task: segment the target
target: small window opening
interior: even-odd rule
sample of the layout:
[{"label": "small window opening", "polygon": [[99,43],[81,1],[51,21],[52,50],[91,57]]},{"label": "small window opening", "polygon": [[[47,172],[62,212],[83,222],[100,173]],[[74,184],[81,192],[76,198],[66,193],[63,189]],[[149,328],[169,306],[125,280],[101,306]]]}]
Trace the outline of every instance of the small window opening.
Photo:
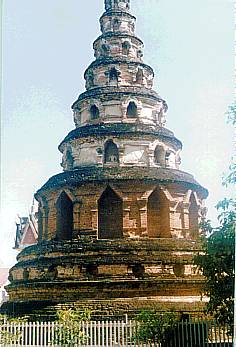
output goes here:
[{"label": "small window opening", "polygon": [[104,157],[104,162],[107,163],[119,163],[119,153],[118,149],[116,145],[113,141],[109,141],[105,144]]},{"label": "small window opening", "polygon": [[165,163],[165,151],[163,147],[158,145],[159,146],[156,146],[154,153],[154,160],[155,164],[159,165],[163,165],[164,167]]},{"label": "small window opening", "polygon": [[113,24],[113,29],[115,30],[119,30],[121,23],[118,19],[114,19]]},{"label": "small window opening", "polygon": [[138,50],[137,53],[137,58],[142,58],[143,57],[143,53],[142,50]]},{"label": "small window opening", "polygon": [[135,103],[131,101],[128,106],[127,109],[127,117],[132,118],[138,117],[137,116],[137,107]]},{"label": "small window opening", "polygon": [[141,264],[137,264],[132,267],[132,272],[136,279],[137,278],[142,278],[144,276],[145,270],[144,266]]},{"label": "small window opening", "polygon": [[136,82],[139,83],[143,83],[143,77],[144,79],[143,70],[139,68],[136,75]]},{"label": "small window opening", "polygon": [[110,81],[114,81],[118,82],[119,75],[118,71],[114,68],[112,68],[109,72],[109,81],[112,82]]},{"label": "small window opening", "polygon": [[28,269],[24,269],[23,272],[23,280],[26,281],[29,279],[29,273]]},{"label": "small window opening", "polygon": [[128,55],[129,53],[130,47],[130,43],[126,41],[127,42],[123,42],[122,45],[122,54],[124,55]]},{"label": "small window opening", "polygon": [[47,278],[51,280],[55,280],[56,279],[58,275],[57,266],[55,265],[50,265],[47,272]]},{"label": "small window opening", "polygon": [[91,120],[94,120],[99,118],[99,110],[97,106],[96,105],[92,105],[90,109],[90,112]]},{"label": "small window opening", "polygon": [[97,265],[93,264],[88,264],[86,267],[86,273],[90,276],[96,276],[98,273],[98,269]]},{"label": "small window opening", "polygon": [[101,52],[103,56],[109,55],[110,51],[110,47],[106,44],[103,44],[101,47],[102,51],[103,52]]},{"label": "small window opening", "polygon": [[184,277],[185,270],[185,266],[182,264],[175,264],[173,267],[173,271],[177,278],[178,277]]}]

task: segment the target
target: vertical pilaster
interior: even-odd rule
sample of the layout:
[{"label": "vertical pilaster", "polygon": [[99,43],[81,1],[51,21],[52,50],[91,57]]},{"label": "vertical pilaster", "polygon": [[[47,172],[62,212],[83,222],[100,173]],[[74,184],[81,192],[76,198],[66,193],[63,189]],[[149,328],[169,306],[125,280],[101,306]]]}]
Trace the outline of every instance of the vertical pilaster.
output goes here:
[{"label": "vertical pilaster", "polygon": [[42,217],[43,233],[43,240],[48,240],[48,219],[49,211],[48,206],[44,206],[43,209]]},{"label": "vertical pilaster", "polygon": [[190,203],[183,202],[182,206],[183,218],[183,229],[189,230],[189,211]]},{"label": "vertical pilaster", "polygon": [[173,201],[169,201],[169,213],[170,219],[169,217],[170,225],[170,231],[172,235],[172,237],[176,237],[177,236],[176,233],[176,220],[175,222],[176,216],[176,202],[174,199]]},{"label": "vertical pilaster", "polygon": [[148,200],[149,199],[141,197],[143,198],[138,199],[139,206],[140,222],[140,226],[141,234],[140,236],[144,237],[148,235],[147,224],[147,206]]},{"label": "vertical pilaster", "polygon": [[78,201],[75,201],[73,205],[73,238],[77,238],[79,233],[80,225],[80,212],[82,203]]},{"label": "vertical pilaster", "polygon": [[45,232],[48,240],[52,239],[56,237],[57,229],[57,207],[55,202],[51,201],[48,204],[48,211],[45,211],[46,224],[46,228]]}]

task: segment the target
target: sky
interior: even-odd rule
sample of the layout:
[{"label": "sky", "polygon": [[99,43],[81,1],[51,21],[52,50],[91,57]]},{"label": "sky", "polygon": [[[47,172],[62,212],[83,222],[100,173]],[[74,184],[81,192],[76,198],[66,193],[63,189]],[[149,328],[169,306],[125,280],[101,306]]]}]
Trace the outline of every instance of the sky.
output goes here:
[{"label": "sky", "polygon": [[[61,156],[57,148],[62,139],[74,128],[71,105],[84,90],[83,72],[94,59],[92,44],[100,33],[99,18],[103,12],[103,0],[3,0],[2,42],[3,76],[2,82],[1,133],[1,218],[0,241],[0,266],[10,266],[14,264],[17,253],[13,251],[16,215],[27,216],[31,206],[34,193],[46,182],[49,177],[62,171],[60,164]],[[193,174],[197,181],[209,190],[209,197],[206,202],[209,217],[215,224],[217,214],[214,207],[221,198],[232,195],[232,190],[221,187],[222,177],[227,171],[233,151],[233,128],[226,123],[226,109],[233,101],[234,41],[234,0],[131,0],[132,13],[137,17],[136,33],[145,42],[144,62],[152,66],[155,72],[154,89],[167,101],[169,108],[166,127],[174,132],[176,136],[183,144],[181,169]]]}]

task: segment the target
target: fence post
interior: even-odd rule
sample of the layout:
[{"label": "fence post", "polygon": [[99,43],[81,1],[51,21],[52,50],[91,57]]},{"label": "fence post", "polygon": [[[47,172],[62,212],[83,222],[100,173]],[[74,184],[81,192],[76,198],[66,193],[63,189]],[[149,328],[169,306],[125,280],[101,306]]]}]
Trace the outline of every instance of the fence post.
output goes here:
[{"label": "fence post", "polygon": [[101,332],[100,328],[101,330],[100,321],[98,321],[98,323],[97,327],[99,328],[97,330],[98,334],[97,332],[98,344],[97,342],[98,347],[100,347]]},{"label": "fence post", "polygon": [[102,347],[104,347],[105,333],[104,328],[105,330],[104,321],[102,321],[102,322]]},{"label": "fence post", "polygon": [[109,338],[110,342],[110,347],[114,347],[112,345],[112,323],[110,320],[109,324],[110,322],[109,327],[109,334],[110,340]]}]

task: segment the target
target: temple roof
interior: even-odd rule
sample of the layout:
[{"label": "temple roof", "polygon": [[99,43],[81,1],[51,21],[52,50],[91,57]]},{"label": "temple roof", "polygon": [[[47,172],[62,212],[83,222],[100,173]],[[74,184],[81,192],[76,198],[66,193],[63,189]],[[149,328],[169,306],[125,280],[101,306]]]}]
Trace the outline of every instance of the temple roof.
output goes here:
[{"label": "temple roof", "polygon": [[27,217],[19,217],[19,221],[16,224],[16,233],[14,249],[19,250],[20,250],[30,245],[37,243],[38,235],[38,222],[37,213],[32,213]]}]

